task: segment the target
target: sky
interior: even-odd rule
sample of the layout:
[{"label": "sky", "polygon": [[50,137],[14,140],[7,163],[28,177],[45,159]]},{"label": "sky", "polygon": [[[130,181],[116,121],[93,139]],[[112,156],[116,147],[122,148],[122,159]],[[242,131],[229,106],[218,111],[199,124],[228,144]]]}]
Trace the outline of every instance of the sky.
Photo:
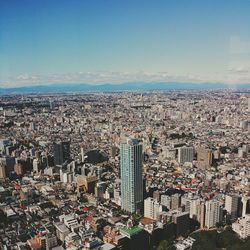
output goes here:
[{"label": "sky", "polygon": [[58,83],[90,83],[95,84],[104,83],[143,82],[219,82],[231,84],[244,83],[250,83],[250,0],[244,0],[100,0],[0,0],[0,87]]}]

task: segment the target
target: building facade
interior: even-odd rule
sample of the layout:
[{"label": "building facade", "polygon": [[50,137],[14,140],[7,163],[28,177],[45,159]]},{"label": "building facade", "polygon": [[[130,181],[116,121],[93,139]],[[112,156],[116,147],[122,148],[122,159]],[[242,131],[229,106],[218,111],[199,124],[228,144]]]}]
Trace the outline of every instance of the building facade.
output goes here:
[{"label": "building facade", "polygon": [[143,157],[142,152],[142,146],[137,140],[128,138],[126,142],[121,143],[120,159],[121,179],[121,195],[122,209],[131,213],[133,213],[141,211],[143,203],[143,182],[142,171],[143,173],[142,161]]}]

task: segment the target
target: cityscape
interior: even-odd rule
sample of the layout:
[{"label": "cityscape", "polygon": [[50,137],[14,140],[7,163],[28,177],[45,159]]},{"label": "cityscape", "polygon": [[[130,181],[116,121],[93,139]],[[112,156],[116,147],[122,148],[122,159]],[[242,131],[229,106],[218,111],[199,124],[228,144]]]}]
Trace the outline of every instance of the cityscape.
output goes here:
[{"label": "cityscape", "polygon": [[36,0],[0,0],[0,250],[250,250],[250,28],[250,3],[244,0],[200,1],[144,0],[124,1]]},{"label": "cityscape", "polygon": [[246,239],[250,234],[250,202],[249,189],[250,125],[249,121],[250,107],[249,93],[230,91],[173,91],[136,93],[132,92],[79,94],[35,95],[1,96],[0,125],[1,138],[0,142],[1,214],[1,240],[3,249],[41,249],[150,249],[159,245],[161,241],[170,240],[176,249],[189,249],[195,242],[195,232],[214,230],[232,230],[242,239]]}]

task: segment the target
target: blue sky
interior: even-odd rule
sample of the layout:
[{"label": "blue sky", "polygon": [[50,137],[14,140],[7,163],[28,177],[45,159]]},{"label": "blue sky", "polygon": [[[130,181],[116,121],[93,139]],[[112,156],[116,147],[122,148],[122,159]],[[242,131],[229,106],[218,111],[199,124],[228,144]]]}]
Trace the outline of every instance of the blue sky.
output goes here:
[{"label": "blue sky", "polygon": [[96,83],[109,82],[114,83],[142,81],[213,82],[223,82],[231,84],[250,83],[250,0],[206,0],[202,1],[188,0],[135,0],[131,1],[109,0],[0,0],[0,86],[15,86],[64,82],[69,83],[73,82]]}]

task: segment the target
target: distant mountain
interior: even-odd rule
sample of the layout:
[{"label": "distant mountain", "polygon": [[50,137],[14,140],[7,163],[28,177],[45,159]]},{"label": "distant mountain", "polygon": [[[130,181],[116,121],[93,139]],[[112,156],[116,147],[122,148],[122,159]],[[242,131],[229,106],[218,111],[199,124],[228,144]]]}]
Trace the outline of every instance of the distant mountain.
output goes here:
[{"label": "distant mountain", "polygon": [[0,88],[0,94],[7,94],[30,93],[57,93],[80,92],[104,92],[127,91],[135,91],[137,90],[142,91],[165,90],[193,90],[191,89],[197,90],[220,89],[234,88],[235,89],[246,89],[250,90],[250,84],[229,85],[221,83],[179,83],[175,82],[169,83],[171,82],[165,83],[135,83],[110,84],[75,84],[71,83],[67,84],[66,83],[62,84],[52,84],[29,86],[9,88]]}]

